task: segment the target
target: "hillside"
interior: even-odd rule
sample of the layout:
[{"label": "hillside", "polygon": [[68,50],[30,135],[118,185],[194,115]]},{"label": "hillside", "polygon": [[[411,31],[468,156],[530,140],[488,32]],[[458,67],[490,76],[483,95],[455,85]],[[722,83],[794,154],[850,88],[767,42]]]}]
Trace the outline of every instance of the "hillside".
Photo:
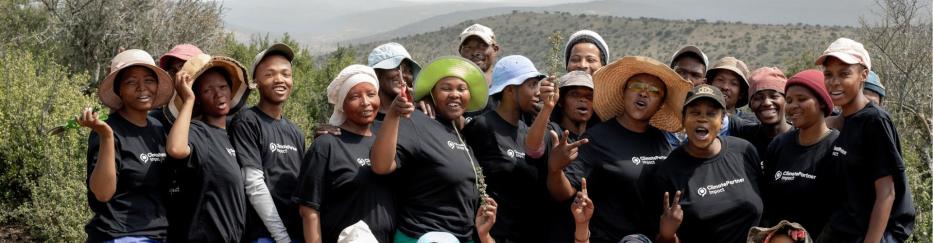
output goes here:
[{"label": "hillside", "polygon": [[797,64],[802,57],[813,57],[834,39],[845,36],[854,36],[856,29],[851,27],[811,25],[798,24],[788,25],[747,24],[739,22],[708,22],[704,20],[666,20],[650,18],[634,18],[577,14],[562,12],[527,12],[513,11],[512,13],[466,21],[431,32],[409,35],[403,37],[352,45],[360,62],[364,63],[369,51],[379,44],[391,41],[402,43],[418,62],[425,63],[440,56],[457,54],[458,34],[465,28],[473,23],[481,23],[494,29],[501,47],[500,57],[515,54],[526,55],[543,69],[549,48],[547,37],[558,30],[565,39],[578,29],[591,29],[601,34],[610,46],[611,60],[627,55],[638,55],[649,56],[665,62],[669,60],[672,53],[682,45],[691,44],[700,46],[712,60],[725,56],[735,56],[747,62],[752,69],[765,65],[782,67]]}]

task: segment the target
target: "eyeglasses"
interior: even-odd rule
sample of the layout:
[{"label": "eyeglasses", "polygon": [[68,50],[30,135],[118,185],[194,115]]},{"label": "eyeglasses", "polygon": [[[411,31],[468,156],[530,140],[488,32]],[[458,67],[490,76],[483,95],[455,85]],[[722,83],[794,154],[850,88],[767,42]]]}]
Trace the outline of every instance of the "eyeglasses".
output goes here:
[{"label": "eyeglasses", "polygon": [[651,96],[660,97],[664,95],[664,91],[655,86],[642,82],[632,81],[627,84],[627,89],[638,93],[646,92]]}]

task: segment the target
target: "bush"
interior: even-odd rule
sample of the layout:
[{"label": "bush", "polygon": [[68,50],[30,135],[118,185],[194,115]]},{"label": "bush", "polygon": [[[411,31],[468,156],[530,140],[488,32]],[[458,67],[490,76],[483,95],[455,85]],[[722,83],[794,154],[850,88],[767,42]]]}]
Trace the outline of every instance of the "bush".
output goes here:
[{"label": "bush", "polygon": [[84,185],[86,140],[89,132],[85,129],[67,131],[58,136],[48,135],[49,128],[59,125],[76,114],[84,107],[97,105],[97,100],[82,94],[82,86],[88,78],[87,74],[70,75],[66,68],[56,64],[46,56],[36,56],[27,51],[13,49],[0,55],[0,85],[3,91],[0,96],[0,159],[0,191],[4,191],[2,203],[5,212],[0,215],[1,221],[28,225],[31,234],[41,240],[58,241],[83,241],[85,234],[82,226],[91,216],[86,203],[86,190]]}]

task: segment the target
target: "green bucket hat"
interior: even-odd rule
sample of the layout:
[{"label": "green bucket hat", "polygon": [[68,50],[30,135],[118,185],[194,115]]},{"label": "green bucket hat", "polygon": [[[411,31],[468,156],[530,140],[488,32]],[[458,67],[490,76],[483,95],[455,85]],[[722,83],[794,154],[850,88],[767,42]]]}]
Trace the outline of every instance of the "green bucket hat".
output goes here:
[{"label": "green bucket hat", "polygon": [[439,80],[448,77],[456,77],[462,79],[467,83],[471,98],[466,108],[467,113],[479,110],[485,107],[488,99],[488,89],[484,74],[474,63],[461,57],[451,56],[447,56],[438,58],[429,63],[421,70],[414,82],[413,102],[417,102],[428,96],[433,88]]}]

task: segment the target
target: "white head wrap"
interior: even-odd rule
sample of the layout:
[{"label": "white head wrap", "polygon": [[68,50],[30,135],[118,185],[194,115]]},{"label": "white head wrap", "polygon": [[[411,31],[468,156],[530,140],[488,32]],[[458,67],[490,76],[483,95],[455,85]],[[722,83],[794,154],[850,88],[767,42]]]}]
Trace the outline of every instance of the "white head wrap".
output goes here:
[{"label": "white head wrap", "polygon": [[333,113],[329,119],[328,124],[335,126],[341,126],[346,120],[346,116],[343,110],[343,102],[349,91],[356,85],[362,83],[370,83],[378,90],[379,87],[376,75],[373,69],[365,65],[353,64],[343,69],[329,85],[327,88],[327,92],[328,102],[334,105]]}]

